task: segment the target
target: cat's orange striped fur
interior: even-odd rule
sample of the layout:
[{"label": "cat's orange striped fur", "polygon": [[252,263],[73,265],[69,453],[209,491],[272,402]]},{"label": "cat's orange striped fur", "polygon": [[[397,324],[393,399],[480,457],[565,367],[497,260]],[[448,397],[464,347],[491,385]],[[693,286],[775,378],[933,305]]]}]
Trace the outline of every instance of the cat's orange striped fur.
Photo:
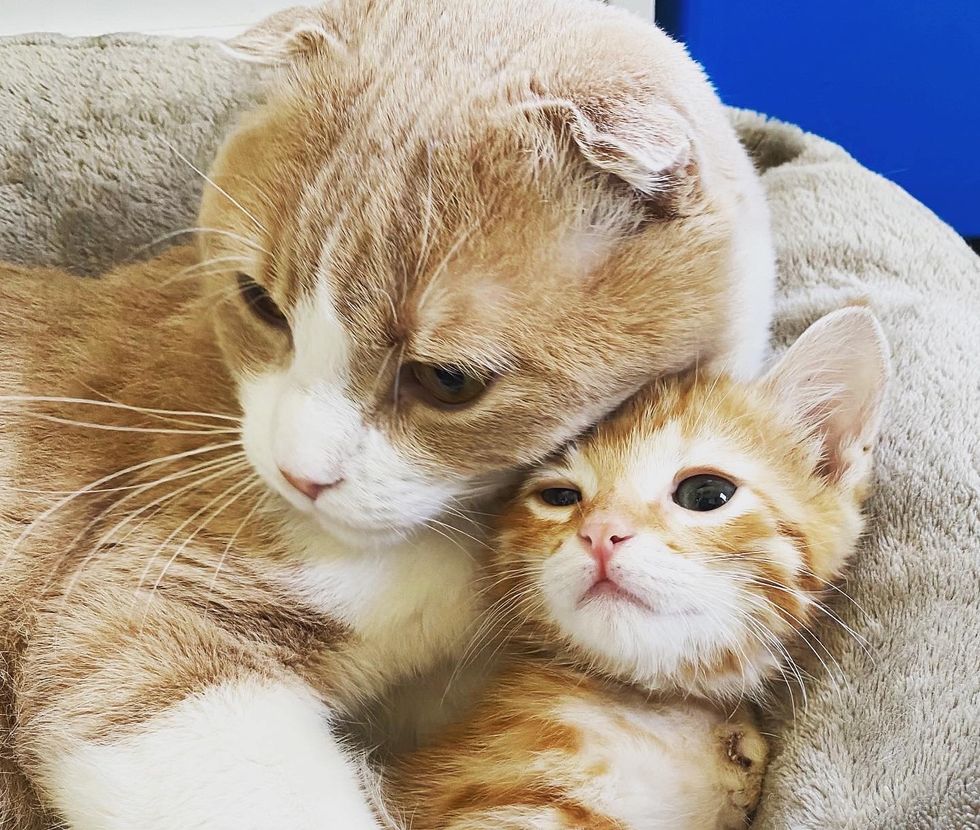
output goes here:
[{"label": "cat's orange striped fur", "polygon": [[482,547],[472,500],[497,491],[519,466],[539,461],[657,376],[701,362],[754,369],[766,345],[773,272],[766,208],[756,176],[708,82],[678,44],[627,14],[588,0],[335,0],[315,9],[288,9],[230,44],[236,55],[275,66],[265,102],[242,119],[210,168],[196,244],[83,283],[63,273],[0,267],[0,737],[0,827],[33,830],[64,822],[73,830],[375,829],[382,825],[343,724],[360,720],[390,686],[458,658],[478,607],[473,584]]},{"label": "cat's orange striped fur", "polygon": [[398,759],[391,772],[391,797],[416,830],[471,830],[494,827],[527,830],[718,830],[744,827],[758,800],[768,751],[742,700],[759,699],[767,682],[789,671],[789,650],[800,644],[824,612],[827,589],[839,581],[858,540],[887,371],[887,349],[874,318],[863,309],[845,309],[814,324],[766,377],[753,384],[701,373],[655,383],[573,447],[533,472],[502,520],[498,545],[487,579],[497,600],[489,619],[509,619],[507,658],[476,710],[430,747]]}]

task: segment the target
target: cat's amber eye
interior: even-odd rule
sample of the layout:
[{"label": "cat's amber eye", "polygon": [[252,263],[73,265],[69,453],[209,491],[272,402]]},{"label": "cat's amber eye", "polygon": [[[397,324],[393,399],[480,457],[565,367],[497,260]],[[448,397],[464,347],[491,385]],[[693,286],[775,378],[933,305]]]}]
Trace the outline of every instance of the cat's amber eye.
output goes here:
[{"label": "cat's amber eye", "polygon": [[727,504],[734,495],[737,489],[736,484],[721,476],[707,473],[694,475],[684,479],[677,486],[673,494],[673,501],[683,508],[693,511],[704,512],[715,510]]},{"label": "cat's amber eye", "polygon": [[444,406],[459,406],[472,402],[485,390],[488,384],[487,380],[454,366],[414,363],[409,366],[412,376],[422,391],[431,402]]},{"label": "cat's amber eye", "polygon": [[564,507],[571,506],[580,502],[582,498],[582,493],[578,490],[573,488],[559,487],[551,487],[541,490],[538,494],[542,501],[549,505],[559,507]]},{"label": "cat's amber eye", "polygon": [[267,323],[279,328],[288,329],[288,320],[279,307],[265,289],[245,274],[237,273],[237,279],[240,293],[246,304],[255,315]]}]

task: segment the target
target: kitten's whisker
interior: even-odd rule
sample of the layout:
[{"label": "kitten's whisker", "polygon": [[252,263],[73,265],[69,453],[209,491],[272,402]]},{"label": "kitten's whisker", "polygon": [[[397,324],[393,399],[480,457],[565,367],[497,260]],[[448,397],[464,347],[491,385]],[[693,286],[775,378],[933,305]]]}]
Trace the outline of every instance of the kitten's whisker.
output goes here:
[{"label": "kitten's whisker", "polygon": [[230,427],[216,427],[195,430],[187,429],[152,427],[137,427],[81,421],[42,413],[26,411],[19,411],[18,415],[49,423],[106,431],[155,434],[196,435],[210,435],[235,434],[239,433],[239,429]]},{"label": "kitten's whisker", "polygon": [[166,233],[135,249],[129,256],[130,260],[134,260],[138,256],[165,241],[184,235],[195,233],[204,233],[225,236],[236,240],[270,256],[271,254],[254,241],[228,230],[198,226],[192,226]]}]

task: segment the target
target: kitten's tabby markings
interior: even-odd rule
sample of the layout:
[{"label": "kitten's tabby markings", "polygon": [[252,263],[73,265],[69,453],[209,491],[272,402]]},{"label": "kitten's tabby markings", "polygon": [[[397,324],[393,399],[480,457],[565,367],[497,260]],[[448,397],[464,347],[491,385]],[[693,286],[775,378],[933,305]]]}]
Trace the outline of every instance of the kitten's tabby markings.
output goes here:
[{"label": "kitten's tabby markings", "polygon": [[534,472],[502,519],[500,539],[486,578],[499,602],[486,619],[511,618],[504,669],[475,710],[432,746],[395,760],[390,797],[417,830],[474,830],[479,827],[645,830],[700,830],[744,827],[759,797],[767,749],[741,699],[762,696],[766,682],[789,669],[793,645],[812,645],[807,633],[823,610],[822,590],[839,579],[857,540],[887,372],[887,348],[875,320],[866,310],[845,309],[814,324],[765,378],[753,384],[695,374],[654,384],[589,435]]},{"label": "kitten's tabby markings", "polygon": [[[591,2],[341,0],[323,8],[288,10],[237,41],[238,52],[281,67],[266,104],[243,119],[207,177],[198,250],[180,250],[92,281],[4,266],[0,287],[4,309],[0,393],[31,401],[1,408],[0,480],[0,652],[3,656],[0,816],[13,830],[37,830],[66,815],[74,829],[375,827],[356,768],[331,725],[341,716],[355,718],[391,685],[459,657],[476,606],[471,580],[482,543],[461,511],[476,492],[493,492],[515,467],[539,460],[658,375],[702,363],[758,364],[766,341],[773,270],[765,203],[750,164],[704,76],[675,43],[629,16]],[[223,753],[217,727],[264,743],[257,755]],[[95,394],[136,408],[102,408],[100,429],[65,423],[96,420],[78,400]],[[203,412],[187,432],[146,432],[159,416],[184,419]],[[242,420],[242,446],[224,446],[210,427],[237,429]],[[41,490],[78,491],[63,502]],[[745,314],[739,298],[760,300]]]}]

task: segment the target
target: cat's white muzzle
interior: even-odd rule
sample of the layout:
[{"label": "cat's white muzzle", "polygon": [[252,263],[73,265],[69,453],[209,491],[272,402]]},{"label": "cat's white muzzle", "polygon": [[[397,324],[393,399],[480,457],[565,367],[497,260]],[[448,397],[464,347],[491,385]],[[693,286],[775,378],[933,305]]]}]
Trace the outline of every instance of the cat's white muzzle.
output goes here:
[{"label": "cat's white muzzle", "polygon": [[[353,545],[375,546],[379,538],[400,537],[436,517],[454,494],[452,485],[433,480],[400,455],[380,431],[364,423],[357,408],[338,389],[321,386],[300,387],[291,381],[287,372],[272,372],[242,381],[240,388],[243,411],[243,443],[248,459],[267,484],[301,514],[311,517],[322,529]],[[311,482],[318,486],[306,492],[302,482]]]}]

